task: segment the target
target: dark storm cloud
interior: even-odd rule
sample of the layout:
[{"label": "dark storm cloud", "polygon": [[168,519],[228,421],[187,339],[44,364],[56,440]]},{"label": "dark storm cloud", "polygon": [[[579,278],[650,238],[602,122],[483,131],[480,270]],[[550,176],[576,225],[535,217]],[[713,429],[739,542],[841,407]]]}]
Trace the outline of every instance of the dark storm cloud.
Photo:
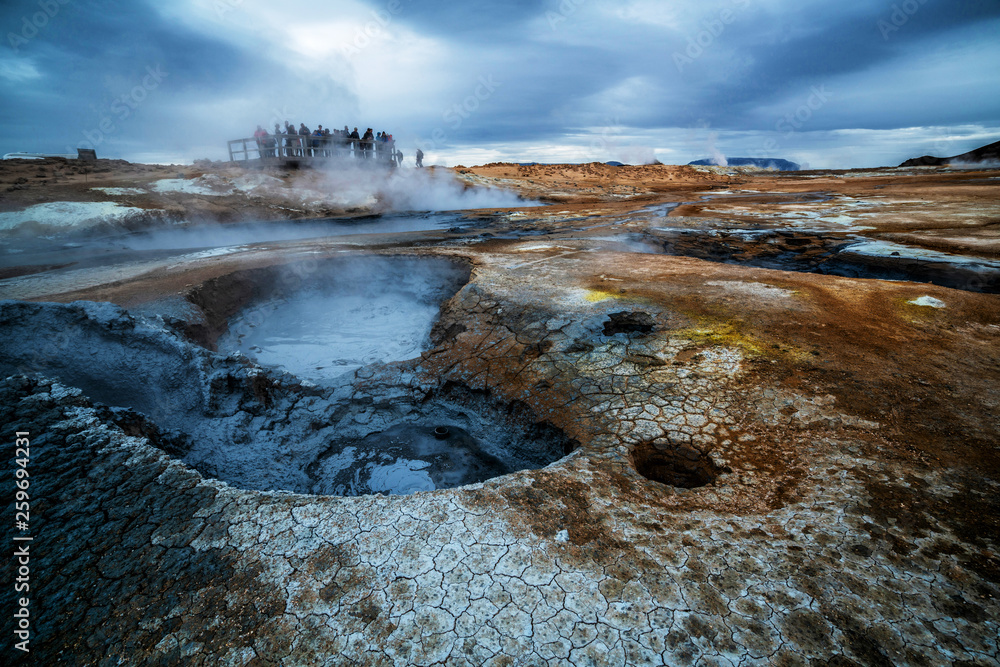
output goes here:
[{"label": "dark storm cloud", "polygon": [[167,26],[150,6],[140,2],[99,2],[76,0],[59,6],[59,11],[29,40],[11,39],[10,32],[20,38],[25,15],[30,19],[41,10],[38,2],[18,2],[5,12],[5,24],[15,26],[4,33],[5,46],[16,45],[1,56],[16,63],[29,63],[39,76],[25,80],[0,79],[0,89],[9,101],[0,117],[4,126],[3,147],[12,150],[64,151],[85,144],[103,143],[106,155],[110,139],[125,140],[131,130],[145,134],[150,131],[140,117],[152,107],[139,108],[148,99],[156,99],[159,110],[176,103],[186,103],[197,96],[224,93],[240,87],[253,72],[274,70],[272,64],[213,39]]},{"label": "dark storm cloud", "polygon": [[[753,64],[735,81],[717,81],[708,89],[699,91],[698,108],[705,119],[724,127],[738,127],[757,104],[788,94],[807,94],[811,87],[839,77],[864,72],[897,60],[905,72],[907,58],[918,56],[927,46],[925,41],[937,36],[949,41],[949,34],[968,25],[1000,17],[1000,3],[990,2],[921,3],[911,0],[912,6],[905,3],[874,3],[848,18],[838,18],[834,6],[806,11],[784,17],[772,14],[760,16],[744,30],[733,31],[733,45],[723,45]],[[791,36],[774,43],[760,43],[752,38],[769,25],[783,25],[788,35],[796,35],[798,26],[814,26],[804,34]],[[900,111],[898,103],[887,100],[886,111],[894,115]],[[883,120],[872,117],[872,124],[884,126]],[[911,14],[902,8],[918,7]],[[699,74],[696,63],[691,69],[693,74]],[[919,122],[919,114],[910,113],[914,120]]]},{"label": "dark storm cloud", "polygon": [[[93,88],[107,77],[133,78],[149,65],[160,63],[167,65],[181,87],[224,87],[238,84],[247,72],[267,63],[216,40],[166,26],[154,10],[143,2],[73,0],[63,7],[34,38],[18,48],[18,55],[35,59],[36,65],[49,83],[40,85],[68,86],[74,90]],[[39,8],[36,2],[19,2],[6,14],[27,16]]]},{"label": "dark storm cloud", "polygon": [[[335,81],[309,82],[282,61],[211,35],[213,29],[221,34],[232,27],[221,21],[210,22],[204,32],[167,20],[153,3],[126,1],[71,0],[63,5],[51,0],[59,8],[30,40],[20,39],[25,15],[30,21],[40,10],[38,0],[4,8],[5,46],[15,46],[0,53],[0,92],[9,103],[0,112],[0,153],[16,150],[69,153],[80,147],[98,149],[99,156],[114,157],[173,155],[170,159],[191,158],[191,149],[217,154],[227,136],[251,133],[255,123],[280,121],[296,108],[299,98],[348,97],[347,87]],[[2,77],[5,61],[13,71],[34,70],[35,77]]]},{"label": "dark storm cloud", "polygon": [[[639,129],[708,126],[724,130],[774,130],[782,115],[761,109],[787,98],[792,113],[817,92],[830,91],[831,81],[841,85],[853,76],[896,64],[905,73],[908,60],[923,53],[936,37],[946,46],[959,30],[1000,17],[1000,3],[924,1],[840,3],[762,3],[751,0],[730,0],[704,4],[706,10],[697,19],[678,26],[646,25],[605,19],[586,44],[561,42],[559,38],[592,18],[586,12],[598,5],[615,6],[595,0],[569,0],[565,2],[519,2],[508,11],[494,3],[464,3],[460,12],[452,12],[452,3],[415,4],[401,14],[403,22],[463,45],[481,39],[489,52],[499,47],[518,56],[514,62],[479,57],[479,66],[508,82],[505,90],[477,111],[476,122],[466,123],[450,138],[471,141],[495,141],[500,136],[533,138],[607,124],[609,118]],[[866,108],[866,118],[832,104],[811,120],[811,130],[838,129],[846,119],[858,127],[892,127],[949,122],[947,109],[886,99],[882,108]],[[951,110],[961,122],[997,121],[997,102],[984,90],[975,95],[976,101]],[[632,78],[641,79],[641,92],[635,99],[619,100],[616,87]],[[594,104],[587,100],[604,92],[608,96]],[[474,62],[482,51],[474,48],[468,57]]]},{"label": "dark storm cloud", "polygon": [[[714,0],[662,3],[651,0],[535,0],[444,2],[425,0],[349,0],[334,4],[289,0],[279,8],[262,0],[177,0],[169,5],[138,1],[16,0],[0,9],[0,96],[0,150],[62,150],[101,135],[103,154],[131,155],[145,144],[156,144],[190,158],[203,148],[215,158],[228,137],[251,132],[254,124],[274,119],[355,125],[357,109],[418,138],[438,134],[440,147],[530,142],[555,146],[613,126],[653,137],[668,131],[786,132],[781,121],[798,113],[793,141],[806,141],[806,135],[861,127],[884,130],[933,125],[1000,125],[1000,101],[995,94],[998,75],[988,64],[1000,23],[1000,1],[872,0],[840,4],[807,0]],[[355,34],[377,16],[388,17],[381,29],[390,35],[348,57],[336,40]],[[384,76],[407,91],[370,102],[371,78]],[[49,8],[29,39],[23,27]],[[921,76],[920,67],[940,67],[943,74]],[[429,64],[423,70],[406,60],[426,56]],[[99,131],[103,119],[111,119],[113,131]],[[323,25],[310,34],[310,20]],[[304,45],[302,31],[314,38]]]}]

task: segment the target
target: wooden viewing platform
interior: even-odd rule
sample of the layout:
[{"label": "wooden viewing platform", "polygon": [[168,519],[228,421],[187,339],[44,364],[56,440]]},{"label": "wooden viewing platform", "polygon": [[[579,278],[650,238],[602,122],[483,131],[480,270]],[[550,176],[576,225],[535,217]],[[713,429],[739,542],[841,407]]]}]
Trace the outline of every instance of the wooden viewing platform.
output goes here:
[{"label": "wooden viewing platform", "polygon": [[397,166],[393,158],[396,152],[395,142],[383,142],[376,140],[368,142],[340,136],[318,137],[307,135],[289,135],[271,135],[260,141],[254,137],[245,138],[227,141],[230,161],[247,165],[278,166],[309,164],[316,162],[326,162],[349,159],[355,159],[381,163],[391,166]]}]

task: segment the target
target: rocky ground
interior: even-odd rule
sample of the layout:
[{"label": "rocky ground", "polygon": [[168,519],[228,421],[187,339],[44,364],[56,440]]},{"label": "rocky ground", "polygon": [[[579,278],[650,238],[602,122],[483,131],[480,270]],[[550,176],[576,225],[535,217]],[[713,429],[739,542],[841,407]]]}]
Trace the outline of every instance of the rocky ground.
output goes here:
[{"label": "rocky ground", "polygon": [[[223,253],[148,258],[127,266],[9,264],[0,302],[0,418],[12,470],[15,430],[31,433],[32,657],[43,662],[96,663],[463,665],[1000,665],[1000,314],[999,173],[927,169],[781,174],[718,168],[488,165],[454,170],[464,184],[509,189],[549,206],[480,209],[458,228],[248,244]],[[346,255],[443,261],[462,268],[421,358],[368,365],[340,381],[319,386],[212,348],[235,314],[258,301],[311,284]],[[425,415],[461,414],[502,434],[525,469],[480,483],[404,496],[318,496],[280,479],[301,479],[345,437],[374,433]],[[175,210],[243,220],[287,204],[304,174],[263,174],[284,181],[282,198],[254,201],[233,185],[257,176],[239,170],[110,166],[99,187],[142,188],[140,199],[81,188],[77,173],[60,182],[2,193],[4,213],[55,201],[101,201]],[[248,482],[211,456],[253,452],[269,480]],[[152,182],[181,177],[186,182],[154,198]],[[233,190],[226,195],[193,194],[195,186]],[[3,608],[16,604],[8,585]]]},{"label": "rocky ground", "polygon": [[[231,166],[226,163],[201,162],[196,165],[145,165],[116,160],[82,162],[60,158],[49,158],[42,160],[0,160],[0,231],[13,223],[4,224],[3,215],[55,202],[86,205],[103,204],[123,210],[122,221],[134,230],[176,221],[209,220],[223,223],[244,220],[280,220],[368,213],[379,208],[377,201],[363,193],[339,193],[328,191],[323,173],[306,170],[268,172]],[[24,216],[28,224],[18,224],[18,231],[24,234],[49,233],[63,224],[49,217]],[[87,221],[86,210],[67,209],[64,213],[77,214]],[[107,219],[108,211],[98,211]]]}]

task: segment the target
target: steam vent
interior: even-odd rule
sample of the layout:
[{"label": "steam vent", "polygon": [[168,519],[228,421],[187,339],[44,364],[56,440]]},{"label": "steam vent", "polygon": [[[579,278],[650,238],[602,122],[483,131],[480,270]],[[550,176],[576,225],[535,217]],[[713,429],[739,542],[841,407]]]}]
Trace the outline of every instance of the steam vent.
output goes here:
[{"label": "steam vent", "polygon": [[[17,640],[19,597],[30,596],[30,655],[11,650],[11,664],[404,665],[978,666],[1000,665],[1000,205],[998,172],[929,168],[840,173],[766,172],[749,168],[496,164],[473,168],[371,172],[363,181],[377,190],[346,202],[308,168],[280,175],[237,167],[159,168],[100,160],[85,185],[12,192],[0,214],[0,414],[7,465],[7,549],[29,548],[30,592],[15,592],[12,556],[2,598],[8,642]],[[16,470],[26,469],[31,518],[15,525]],[[405,190],[436,206],[392,203]]]}]

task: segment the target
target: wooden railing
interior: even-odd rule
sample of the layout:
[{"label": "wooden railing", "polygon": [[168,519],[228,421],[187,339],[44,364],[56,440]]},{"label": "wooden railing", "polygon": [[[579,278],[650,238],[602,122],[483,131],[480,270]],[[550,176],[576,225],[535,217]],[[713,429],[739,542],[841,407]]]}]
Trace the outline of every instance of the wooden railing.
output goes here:
[{"label": "wooden railing", "polygon": [[396,153],[395,142],[384,142],[373,140],[369,142],[340,136],[318,137],[310,135],[289,135],[281,134],[268,136],[259,140],[253,137],[228,141],[230,162],[247,162],[259,160],[287,161],[339,159],[350,158],[380,160],[391,163]]}]

